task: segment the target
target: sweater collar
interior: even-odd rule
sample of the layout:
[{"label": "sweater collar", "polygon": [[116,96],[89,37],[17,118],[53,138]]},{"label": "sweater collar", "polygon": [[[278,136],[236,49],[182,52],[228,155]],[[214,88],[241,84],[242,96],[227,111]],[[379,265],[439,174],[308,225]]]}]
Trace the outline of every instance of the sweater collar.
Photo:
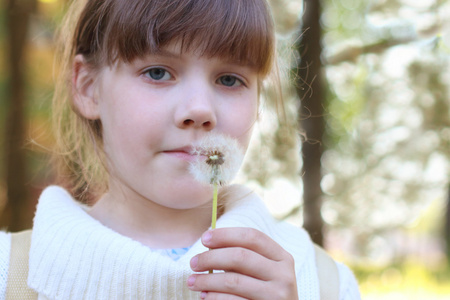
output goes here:
[{"label": "sweater collar", "polygon": [[[192,256],[208,250],[198,240],[185,255],[177,261],[153,251],[140,243],[117,233],[106,227],[86,213],[82,206],[77,202],[63,188],[52,186],[44,190],[39,200],[34,221],[30,254],[28,284],[40,294],[53,299],[198,299],[198,294],[187,289],[186,284],[187,277],[192,273],[189,263]],[[288,232],[284,233],[272,219],[261,200],[254,193],[248,193],[243,199],[232,204],[217,223],[217,227],[251,227],[261,230],[273,238],[288,251],[295,250],[295,257],[297,266],[305,258],[305,251],[302,246],[308,238],[303,231],[294,242]]]}]

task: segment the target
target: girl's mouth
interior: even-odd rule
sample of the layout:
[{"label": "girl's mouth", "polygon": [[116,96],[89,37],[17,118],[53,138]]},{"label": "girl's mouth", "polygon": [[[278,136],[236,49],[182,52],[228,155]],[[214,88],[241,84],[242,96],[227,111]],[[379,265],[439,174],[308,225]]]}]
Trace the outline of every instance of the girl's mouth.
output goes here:
[{"label": "girl's mouth", "polygon": [[182,147],[180,148],[179,148],[163,151],[163,153],[182,160],[188,161],[192,161],[196,159],[197,157],[194,152],[192,147]]}]

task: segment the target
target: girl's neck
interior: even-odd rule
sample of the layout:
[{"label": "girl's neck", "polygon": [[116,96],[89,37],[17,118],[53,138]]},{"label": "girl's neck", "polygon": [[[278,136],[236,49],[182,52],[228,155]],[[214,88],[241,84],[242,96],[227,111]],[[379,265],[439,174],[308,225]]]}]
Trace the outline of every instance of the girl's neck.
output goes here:
[{"label": "girl's neck", "polygon": [[88,212],[91,216],[99,221],[107,227],[123,235],[131,238],[151,248],[158,249],[187,247],[192,245],[200,238],[201,234],[209,228],[211,220],[211,209],[210,205],[184,210],[165,207],[137,195],[127,195],[120,193],[121,197],[117,197],[118,193],[109,192],[97,201]]}]

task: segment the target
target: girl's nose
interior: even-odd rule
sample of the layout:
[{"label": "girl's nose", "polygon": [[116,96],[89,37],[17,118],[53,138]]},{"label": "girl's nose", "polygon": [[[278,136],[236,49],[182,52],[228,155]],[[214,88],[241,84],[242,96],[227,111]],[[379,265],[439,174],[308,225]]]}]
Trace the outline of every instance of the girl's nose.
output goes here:
[{"label": "girl's nose", "polygon": [[204,91],[200,93],[195,93],[188,98],[185,98],[180,101],[179,105],[176,110],[175,117],[175,121],[178,127],[183,129],[192,128],[203,129],[208,131],[213,129],[216,125],[217,120],[214,105],[211,98],[209,97],[207,92]]}]

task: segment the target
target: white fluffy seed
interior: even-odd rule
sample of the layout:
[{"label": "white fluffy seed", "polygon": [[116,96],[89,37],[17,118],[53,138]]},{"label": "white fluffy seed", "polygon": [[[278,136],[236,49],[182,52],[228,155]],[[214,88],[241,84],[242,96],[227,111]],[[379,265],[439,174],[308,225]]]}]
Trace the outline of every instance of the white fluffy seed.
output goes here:
[{"label": "white fluffy seed", "polygon": [[[237,141],[230,137],[223,135],[209,133],[195,145],[193,153],[197,155],[197,159],[191,163],[189,170],[196,180],[203,183],[208,184],[215,182],[221,185],[226,185],[235,177],[242,163],[244,154]],[[224,162],[220,165],[213,166],[206,163],[209,154],[212,154],[216,152],[222,153]],[[214,168],[218,168],[216,172],[214,172]]]}]

